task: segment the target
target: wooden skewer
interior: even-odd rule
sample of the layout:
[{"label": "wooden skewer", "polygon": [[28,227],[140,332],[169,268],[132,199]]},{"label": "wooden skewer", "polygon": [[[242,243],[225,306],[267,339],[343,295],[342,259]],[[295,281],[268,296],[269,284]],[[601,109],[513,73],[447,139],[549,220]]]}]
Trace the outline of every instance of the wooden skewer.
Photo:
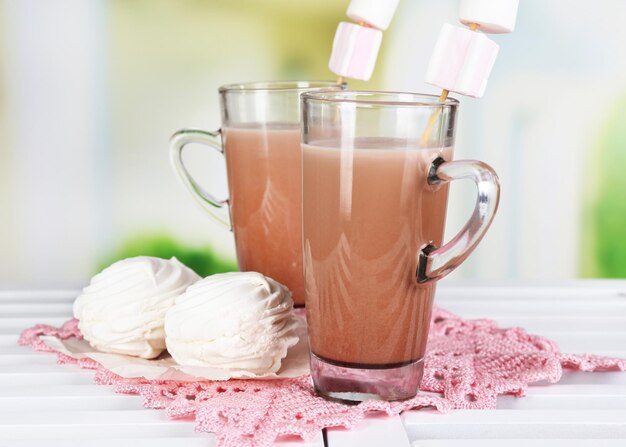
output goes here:
[{"label": "wooden skewer", "polygon": [[[434,111],[433,111],[426,125],[426,127],[420,139],[420,147],[426,147],[430,139],[433,130],[439,116],[439,107]],[[447,98],[449,91],[444,89],[441,94],[439,98],[439,103],[444,103]]]}]

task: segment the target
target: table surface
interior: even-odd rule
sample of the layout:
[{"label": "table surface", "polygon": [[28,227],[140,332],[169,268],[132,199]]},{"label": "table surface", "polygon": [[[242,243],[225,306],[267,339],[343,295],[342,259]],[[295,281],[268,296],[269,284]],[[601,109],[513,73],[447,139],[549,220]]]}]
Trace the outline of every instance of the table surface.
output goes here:
[{"label": "table surface", "polygon": [[[38,446],[44,442],[46,446],[81,446],[152,447],[177,445],[194,446],[214,446],[214,435],[193,432],[193,421],[170,421],[161,410],[145,410],[139,397],[114,394],[109,387],[92,384],[93,372],[80,370],[75,365],[57,365],[53,355],[34,352],[28,347],[17,346],[18,333],[37,323],[59,325],[71,317],[71,306],[77,291],[0,291],[0,446]],[[525,398],[501,396],[496,410],[457,410],[445,415],[429,411],[410,411],[396,417],[371,417],[355,430],[329,429],[311,442],[285,441],[276,445],[305,447],[390,446],[446,447],[451,446],[547,446],[626,446],[626,373],[594,373],[566,372],[559,385],[533,385]],[[519,326],[555,340],[564,352],[577,353],[590,352],[603,355],[626,357],[626,281],[579,281],[556,284],[445,283],[439,286],[437,304],[467,318],[493,318],[503,326]]]}]

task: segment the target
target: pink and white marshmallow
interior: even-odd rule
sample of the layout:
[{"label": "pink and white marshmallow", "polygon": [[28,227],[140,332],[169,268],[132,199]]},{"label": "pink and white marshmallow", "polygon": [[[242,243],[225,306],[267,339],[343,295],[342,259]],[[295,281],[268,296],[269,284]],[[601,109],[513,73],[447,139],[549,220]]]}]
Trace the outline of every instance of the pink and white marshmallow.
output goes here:
[{"label": "pink and white marshmallow", "polygon": [[382,32],[377,29],[362,26],[346,22],[341,22],[338,27],[334,38],[332,52],[329,64],[329,69],[339,76],[368,81],[373,72],[382,40]]},{"label": "pink and white marshmallow", "polygon": [[484,94],[488,79],[496,59],[499,50],[499,46],[483,34],[463,28],[445,24],[440,33],[428,66],[425,81],[440,88],[468,96],[479,98]]},{"label": "pink and white marshmallow", "polygon": [[514,31],[519,3],[519,0],[461,0],[459,14],[461,23],[468,26],[473,23],[477,25],[479,30],[488,33],[510,33]]},{"label": "pink and white marshmallow", "polygon": [[387,29],[393,17],[398,4],[399,0],[352,0],[347,10],[347,16],[358,23],[362,22],[383,31]]}]

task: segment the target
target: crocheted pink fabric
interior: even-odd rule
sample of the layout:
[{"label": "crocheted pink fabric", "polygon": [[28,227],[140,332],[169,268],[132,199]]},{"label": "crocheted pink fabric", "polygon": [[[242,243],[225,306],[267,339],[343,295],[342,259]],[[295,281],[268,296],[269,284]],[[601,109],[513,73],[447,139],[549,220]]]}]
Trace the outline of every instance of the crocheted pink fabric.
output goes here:
[{"label": "crocheted pink fabric", "polygon": [[[281,435],[296,435],[308,440],[327,427],[355,427],[369,412],[382,412],[393,416],[405,410],[428,407],[444,411],[456,408],[486,409],[495,408],[497,395],[508,394],[522,396],[530,383],[544,380],[554,383],[561,378],[563,368],[585,371],[626,371],[626,360],[589,355],[570,355],[560,353],[556,344],[548,339],[527,333],[521,328],[500,329],[492,320],[465,320],[444,310],[434,308],[421,390],[440,394],[419,394],[415,398],[401,402],[368,401],[355,406],[349,406],[325,400],[315,395],[309,376],[277,380],[241,380],[192,382],[154,381],[121,378],[90,359],[77,360],[57,352],[59,363],[71,363],[96,371],[95,383],[113,385],[116,393],[142,395],[145,408],[163,408],[170,418],[195,418],[197,431],[216,433],[218,447],[269,446]],[[60,328],[38,325],[23,332],[19,344],[32,346],[37,351],[55,352],[38,338],[43,335],[66,339],[72,337],[82,338],[76,320],[70,320]]]}]

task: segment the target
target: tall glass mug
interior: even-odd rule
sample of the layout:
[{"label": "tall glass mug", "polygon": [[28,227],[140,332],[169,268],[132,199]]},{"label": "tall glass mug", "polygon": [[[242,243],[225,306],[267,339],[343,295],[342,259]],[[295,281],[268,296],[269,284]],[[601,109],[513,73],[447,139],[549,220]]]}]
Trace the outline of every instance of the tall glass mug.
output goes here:
[{"label": "tall glass mug", "polygon": [[[292,292],[295,305],[304,305],[304,289],[302,272],[301,209],[300,93],[323,89],[342,89],[334,82],[295,81],[291,82],[269,82],[226,85],[219,89],[222,118],[221,131],[181,130],[172,137],[170,148],[170,159],[181,181],[190,193],[207,212],[234,232],[238,265],[241,271],[257,271],[286,285]],[[225,154],[229,191],[229,199],[221,200],[202,188],[189,174],[182,160],[182,149],[189,143],[200,143]]]},{"label": "tall glass mug", "polygon": [[[495,214],[499,199],[499,186],[496,174],[490,167],[479,161],[452,161],[457,101],[451,98],[440,104],[437,97],[405,93],[330,91],[303,94],[303,245],[307,316],[311,354],[311,370],[316,392],[328,398],[349,401],[370,399],[401,400],[416,395],[423,373],[423,364],[436,282],[461,264],[483,237]],[[478,197],[473,215],[457,235],[442,246],[449,182],[457,179],[470,179],[477,185]]]}]

